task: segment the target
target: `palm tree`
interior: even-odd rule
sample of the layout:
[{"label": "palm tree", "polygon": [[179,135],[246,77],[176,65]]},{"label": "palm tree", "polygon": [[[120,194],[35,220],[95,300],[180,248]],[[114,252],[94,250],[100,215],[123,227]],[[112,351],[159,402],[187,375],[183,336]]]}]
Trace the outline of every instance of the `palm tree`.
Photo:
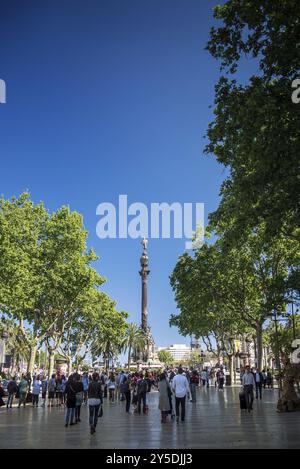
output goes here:
[{"label": "palm tree", "polygon": [[128,349],[128,370],[130,369],[131,355],[133,350],[137,351],[141,351],[145,348],[147,343],[144,331],[135,323],[128,323],[125,337],[123,343],[123,349],[125,353]]},{"label": "palm tree", "polygon": [[105,366],[106,372],[109,368],[109,363],[111,358],[112,360],[112,357],[120,352],[120,346],[112,341],[110,337],[102,338],[101,342],[95,341],[92,346],[91,348],[91,352],[94,357],[102,356],[104,360],[105,364]]}]

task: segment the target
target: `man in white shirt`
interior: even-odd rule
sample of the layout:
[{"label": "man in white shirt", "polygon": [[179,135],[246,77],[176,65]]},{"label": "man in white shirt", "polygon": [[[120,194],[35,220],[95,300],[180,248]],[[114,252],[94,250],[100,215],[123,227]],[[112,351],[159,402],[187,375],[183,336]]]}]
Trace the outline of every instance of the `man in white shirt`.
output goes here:
[{"label": "man in white shirt", "polygon": [[182,368],[178,368],[178,374],[173,378],[172,383],[172,388],[175,394],[176,406],[176,416],[177,424],[179,421],[179,408],[181,405],[181,421],[183,422],[185,419],[185,404],[186,396],[190,397],[190,393],[189,384],[187,378],[182,374],[183,372]]},{"label": "man in white shirt", "polygon": [[253,392],[255,385],[255,381],[253,373],[250,372],[250,368],[249,365],[245,367],[245,372],[242,378],[242,382],[244,389],[246,402],[249,414],[252,409],[252,407],[254,396]]}]

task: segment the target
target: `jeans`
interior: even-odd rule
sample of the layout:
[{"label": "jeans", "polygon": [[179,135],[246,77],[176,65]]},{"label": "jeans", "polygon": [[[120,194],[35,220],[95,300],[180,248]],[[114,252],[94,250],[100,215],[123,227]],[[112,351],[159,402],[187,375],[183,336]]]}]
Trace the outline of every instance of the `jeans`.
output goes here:
[{"label": "jeans", "polygon": [[262,396],[262,383],[260,382],[256,382],[256,399],[258,399],[258,393],[260,397],[261,400]]},{"label": "jeans", "polygon": [[14,396],[14,394],[9,394],[8,397],[7,403],[7,407],[12,407],[13,400]]},{"label": "jeans", "polygon": [[254,398],[253,393],[253,385],[245,385],[244,387],[246,402],[247,408],[248,410],[252,410],[253,398]]},{"label": "jeans", "polygon": [[126,401],[126,412],[129,412],[131,400],[131,392],[129,391],[124,393]]},{"label": "jeans", "polygon": [[37,394],[32,394],[32,402],[34,406],[35,404],[38,405],[39,397],[39,395]]},{"label": "jeans", "polygon": [[143,402],[143,413],[146,413],[146,393],[147,392],[138,394],[138,413],[141,413],[141,402]]},{"label": "jeans", "polygon": [[176,417],[179,418],[179,408],[181,405],[181,420],[184,421],[185,419],[185,404],[186,396],[182,397],[175,397],[176,403]]},{"label": "jeans", "polygon": [[81,405],[77,405],[75,411],[75,418],[76,422],[79,421],[80,417]]},{"label": "jeans", "polygon": [[28,394],[23,392],[19,394],[19,408],[23,402],[24,407],[26,403],[26,395]]},{"label": "jeans", "polygon": [[99,412],[100,404],[99,405],[91,406],[90,404],[89,409],[89,423],[92,427],[96,428],[98,420],[98,416]]},{"label": "jeans", "polygon": [[224,382],[224,378],[219,378],[219,389],[223,389]]},{"label": "jeans", "polygon": [[67,408],[67,410],[65,420],[65,424],[69,424],[69,422],[70,420],[70,423],[74,423],[75,412],[75,408],[73,407],[71,408]]},{"label": "jeans", "polygon": [[192,401],[192,402],[196,402],[196,386],[198,386],[194,383],[191,383],[190,386]]}]

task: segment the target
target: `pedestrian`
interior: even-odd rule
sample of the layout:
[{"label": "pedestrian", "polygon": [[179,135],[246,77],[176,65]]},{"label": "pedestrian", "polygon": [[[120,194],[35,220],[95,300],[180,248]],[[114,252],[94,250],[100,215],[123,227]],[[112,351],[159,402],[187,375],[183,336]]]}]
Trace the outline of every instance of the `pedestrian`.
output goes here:
[{"label": "pedestrian", "polygon": [[141,403],[143,403],[143,413],[145,414],[147,413],[147,409],[146,398],[148,387],[148,383],[143,374],[144,373],[140,373],[140,378],[137,383],[137,394],[138,400],[137,411],[140,415],[141,411]]},{"label": "pedestrian", "polygon": [[245,372],[242,379],[242,383],[244,388],[246,403],[249,414],[250,413],[252,409],[253,401],[254,397],[253,392],[255,385],[255,380],[253,375],[250,371],[250,368],[248,364],[245,368]]},{"label": "pedestrian", "polygon": [[100,406],[103,402],[102,397],[102,391],[101,384],[99,381],[99,373],[94,372],[92,376],[92,380],[89,384],[88,393],[89,417],[90,431],[91,435],[95,433],[98,420]]},{"label": "pedestrian", "polygon": [[7,387],[8,397],[6,408],[12,408],[13,400],[15,393],[16,395],[17,390],[16,377],[13,377],[8,383]]},{"label": "pedestrian", "polygon": [[119,397],[120,401],[121,401],[125,400],[125,396],[122,390],[123,389],[122,386],[126,377],[126,375],[122,369],[119,375]]},{"label": "pedestrian", "polygon": [[67,381],[67,380],[65,376],[66,375],[62,375],[61,380],[61,399],[62,405],[65,405],[66,403],[66,396],[65,392]]},{"label": "pedestrian", "polygon": [[89,378],[89,377],[87,372],[84,372],[82,376],[82,380],[84,395],[84,404],[87,405],[88,396]]},{"label": "pedestrian", "polygon": [[46,401],[47,392],[48,386],[48,380],[46,376],[44,376],[41,383],[42,391],[42,398],[43,400],[42,407],[45,407]]},{"label": "pedestrian", "polygon": [[62,379],[59,375],[56,380],[55,394],[56,396],[57,406],[62,406],[63,402],[63,388]]},{"label": "pedestrian", "polygon": [[126,413],[129,413],[130,409],[131,398],[130,379],[126,376],[125,375],[122,381],[121,390],[122,395],[124,395],[126,402]]},{"label": "pedestrian", "polygon": [[115,394],[116,384],[115,376],[113,372],[112,371],[107,382],[107,387],[109,395],[109,401],[113,403],[115,398]]},{"label": "pedestrian", "polygon": [[262,395],[263,379],[263,375],[257,367],[255,374],[254,372],[255,385],[256,395],[256,399],[258,399],[258,394],[261,400],[262,399]]},{"label": "pedestrian", "polygon": [[5,396],[5,394],[1,380],[1,376],[0,379],[0,407],[4,406],[5,404],[4,399],[3,401],[3,397]]},{"label": "pedestrian", "polygon": [[26,404],[26,399],[27,393],[29,389],[29,384],[27,380],[23,374],[22,377],[18,387],[19,398],[19,402],[18,407],[19,409],[22,403],[23,403],[24,408]]},{"label": "pedestrian", "polygon": [[159,406],[158,406],[161,412],[161,423],[166,423],[167,417],[171,409],[170,404],[169,393],[170,395],[171,389],[169,383],[166,378],[166,374],[165,373],[161,373],[160,378],[158,383],[159,399]]},{"label": "pedestrian", "polygon": [[75,418],[75,422],[77,423],[81,421],[80,417],[81,407],[84,397],[84,391],[83,384],[81,380],[81,376],[77,372],[75,375],[74,387],[76,392],[76,399]]},{"label": "pedestrian", "polygon": [[273,380],[272,375],[269,369],[267,369],[267,370],[266,384],[268,388],[269,390],[271,386],[272,389],[273,385]]},{"label": "pedestrian", "polygon": [[65,391],[66,395],[66,404],[67,410],[65,418],[65,428],[66,426],[67,428],[70,423],[70,426],[75,424],[74,419],[75,419],[76,399],[76,391],[75,384],[74,375],[70,375],[67,382]]},{"label": "pedestrian", "polygon": [[265,370],[264,368],[262,372],[263,380],[263,387],[265,390],[266,386],[266,383],[267,375]]},{"label": "pedestrian", "polygon": [[38,407],[39,397],[42,385],[42,383],[39,376],[38,376],[33,380],[32,397],[32,404],[33,408],[34,406]]},{"label": "pedestrian", "polygon": [[193,370],[191,375],[190,382],[190,386],[191,396],[192,398],[190,402],[196,403],[196,391],[199,384],[199,376],[197,371],[195,370]]},{"label": "pedestrian", "polygon": [[50,381],[49,379],[48,388],[48,407],[51,407],[51,405],[54,405],[55,393],[56,387],[56,383],[55,374],[52,374]]},{"label": "pedestrian", "polygon": [[178,373],[173,379],[172,383],[172,387],[175,394],[176,408],[176,419],[178,424],[179,420],[180,413],[179,409],[181,406],[181,421],[183,422],[185,419],[185,406],[186,396],[190,396],[190,392],[189,385],[187,379],[183,374],[182,368],[178,368]]},{"label": "pedestrian", "polygon": [[223,368],[219,368],[221,369],[217,372],[217,378],[219,390],[222,390],[223,391],[224,382],[224,378],[225,376],[223,370]]}]

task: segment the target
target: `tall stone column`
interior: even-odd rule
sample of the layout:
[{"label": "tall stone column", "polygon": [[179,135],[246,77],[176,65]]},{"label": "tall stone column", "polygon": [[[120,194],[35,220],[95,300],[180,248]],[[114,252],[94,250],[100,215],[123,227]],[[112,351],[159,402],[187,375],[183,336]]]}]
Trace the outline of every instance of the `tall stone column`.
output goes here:
[{"label": "tall stone column", "polygon": [[147,250],[147,246],[148,242],[145,238],[142,242],[143,248],[143,252],[140,261],[141,265],[141,269],[139,273],[141,277],[142,285],[142,292],[141,315],[141,327],[147,335],[149,330],[148,325],[148,276],[150,272],[148,268],[149,260]]}]

